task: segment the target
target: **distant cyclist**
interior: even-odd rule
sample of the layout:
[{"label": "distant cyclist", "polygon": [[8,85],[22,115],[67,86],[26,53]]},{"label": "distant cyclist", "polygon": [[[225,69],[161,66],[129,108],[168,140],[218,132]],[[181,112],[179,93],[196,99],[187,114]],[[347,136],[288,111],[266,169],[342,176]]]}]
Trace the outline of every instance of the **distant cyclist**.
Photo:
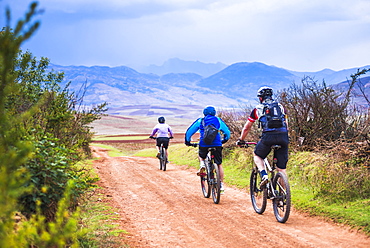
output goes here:
[{"label": "distant cyclist", "polygon": [[[224,194],[224,188],[223,184],[224,176],[224,171],[222,165],[222,145],[228,141],[230,137],[230,131],[228,127],[221,118],[215,116],[217,112],[213,106],[208,106],[203,110],[204,118],[198,118],[187,130],[185,136],[185,145],[191,145],[191,138],[199,129],[200,133],[199,149],[198,154],[199,152],[200,167],[197,173],[198,176],[205,171],[205,165],[204,161],[208,153],[208,148],[213,147],[217,149],[212,152],[214,156],[214,162],[218,165],[219,169],[221,185],[220,192]],[[220,133],[218,133],[212,144],[208,145],[203,141],[204,127],[211,124],[215,126],[223,135],[223,140],[221,137]]]},{"label": "distant cyclist", "polygon": [[158,120],[159,123],[154,127],[151,134],[149,138],[154,138],[155,134],[156,136],[156,147],[158,152],[157,155],[158,159],[160,155],[160,149],[162,143],[164,148],[165,148],[167,159],[168,157],[168,153],[169,139],[172,139],[173,137],[173,133],[171,127],[167,124],[165,122],[165,118],[163,117],[159,117]]},{"label": "distant cyclist", "polygon": [[265,110],[264,110],[266,105],[274,102],[273,97],[272,99],[273,92],[272,88],[265,86],[259,89],[257,93],[257,97],[259,98],[260,104],[255,107],[252,111],[245,125],[242,130],[241,134],[236,144],[238,145],[242,145],[246,142],[243,141],[251,129],[254,122],[258,120],[262,128],[262,135],[261,139],[256,146],[254,152],[254,161],[258,168],[259,169],[262,180],[263,183],[267,182],[268,177],[265,169],[263,159],[267,157],[271,150],[271,145],[279,145],[282,147],[276,151],[278,171],[282,172],[286,175],[286,165],[288,161],[288,145],[289,141],[288,134],[288,125],[286,117],[285,111],[282,105],[278,103],[279,113],[283,114],[282,115],[282,125],[278,127],[272,128],[267,125],[267,120]]}]

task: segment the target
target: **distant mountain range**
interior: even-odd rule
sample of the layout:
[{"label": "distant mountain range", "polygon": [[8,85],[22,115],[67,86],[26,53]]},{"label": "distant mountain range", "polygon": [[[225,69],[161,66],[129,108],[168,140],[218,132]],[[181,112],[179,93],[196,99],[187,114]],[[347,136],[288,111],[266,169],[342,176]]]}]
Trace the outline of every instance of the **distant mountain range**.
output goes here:
[{"label": "distant mountain range", "polygon": [[[86,89],[84,100],[85,105],[95,105],[107,101],[111,112],[130,115],[134,112],[146,115],[156,115],[165,113],[173,115],[186,116],[186,110],[182,106],[189,106],[189,108],[199,109],[207,105],[213,105],[219,108],[239,107],[256,103],[256,90],[263,85],[268,85],[277,90],[289,87],[293,82],[299,84],[304,76],[314,77],[320,83],[324,80],[329,85],[341,83],[341,87],[346,86],[344,82],[348,80],[351,74],[356,73],[358,68],[354,68],[338,71],[326,69],[318,72],[296,72],[256,62],[251,63],[245,62],[237,63],[227,66],[220,63],[210,64],[199,62],[183,61],[179,59],[172,59],[160,66],[150,66],[145,68],[145,72],[139,72],[129,67],[123,66],[116,67],[96,66],[89,67],[83,66],[63,66],[51,64],[50,68],[56,71],[63,71],[65,75],[65,82],[71,81],[71,89],[77,92],[85,85]],[[131,106],[143,106],[140,111]],[[370,89],[370,83],[367,82],[368,89]],[[362,68],[369,68],[369,65]],[[144,112],[139,112],[144,108]]]}]

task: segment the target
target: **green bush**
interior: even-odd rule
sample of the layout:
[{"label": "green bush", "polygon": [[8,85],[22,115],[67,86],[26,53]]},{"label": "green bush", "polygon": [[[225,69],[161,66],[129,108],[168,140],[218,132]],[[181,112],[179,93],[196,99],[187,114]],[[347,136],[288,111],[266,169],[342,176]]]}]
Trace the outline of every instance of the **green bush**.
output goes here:
[{"label": "green bush", "polygon": [[[14,31],[8,26],[3,28],[0,34],[0,221],[0,247],[78,247],[78,237],[83,235],[78,228],[79,211],[76,207],[78,198],[91,187],[95,179],[89,176],[88,171],[78,166],[77,162],[85,157],[85,152],[92,135],[87,124],[99,118],[104,109],[105,103],[90,110],[83,110],[78,107],[82,105],[82,98],[76,100],[76,96],[68,91],[68,86],[62,89],[59,85],[62,79],[62,74],[46,73],[48,59],[43,59],[39,62],[29,53],[21,53],[20,48],[21,44],[30,37],[39,26],[39,22],[32,22],[32,18],[37,14],[37,3],[32,3],[28,12],[23,20],[18,21]],[[10,19],[10,10],[6,10],[8,24]],[[24,219],[22,212],[26,215]]]}]

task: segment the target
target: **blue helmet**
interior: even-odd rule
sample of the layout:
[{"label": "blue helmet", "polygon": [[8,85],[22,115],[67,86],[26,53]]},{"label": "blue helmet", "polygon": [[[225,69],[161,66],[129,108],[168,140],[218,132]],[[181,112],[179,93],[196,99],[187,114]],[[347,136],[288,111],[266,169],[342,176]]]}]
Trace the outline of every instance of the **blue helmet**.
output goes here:
[{"label": "blue helmet", "polygon": [[212,106],[207,106],[203,111],[204,116],[209,115],[215,116],[216,115],[216,111],[214,107]]}]

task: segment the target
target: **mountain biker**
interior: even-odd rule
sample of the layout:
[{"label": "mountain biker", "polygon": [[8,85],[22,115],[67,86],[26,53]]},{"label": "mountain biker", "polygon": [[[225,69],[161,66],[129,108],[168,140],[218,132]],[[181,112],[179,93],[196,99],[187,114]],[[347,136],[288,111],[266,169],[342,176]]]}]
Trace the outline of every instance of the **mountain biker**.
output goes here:
[{"label": "mountain biker", "polygon": [[[220,192],[224,194],[223,178],[224,180],[224,173],[222,165],[222,145],[228,141],[230,137],[230,131],[228,127],[221,118],[215,116],[217,112],[213,106],[208,106],[203,110],[204,118],[198,118],[187,130],[185,136],[185,145],[190,146],[191,144],[191,138],[199,129],[200,133],[199,149],[198,153],[200,162],[200,167],[197,173],[198,176],[205,171],[205,163],[204,161],[208,153],[208,148],[213,147],[217,149],[212,152],[214,156],[214,162],[218,165],[220,176],[221,185]],[[224,135],[222,140],[219,132],[211,145],[207,145],[203,140],[204,132],[204,128],[203,123],[205,126],[211,124],[215,126]]]},{"label": "mountain biker", "polygon": [[171,127],[167,124],[165,122],[165,118],[162,116],[158,118],[158,122],[159,122],[153,129],[151,135],[150,134],[149,138],[154,138],[154,135],[156,135],[156,147],[158,152],[157,155],[158,159],[160,155],[160,148],[162,143],[165,149],[167,160],[168,158],[168,153],[169,139],[172,139],[173,137],[173,133]]},{"label": "mountain biker", "polygon": [[255,121],[259,120],[262,125],[262,136],[260,140],[257,144],[254,151],[254,161],[258,168],[262,179],[262,184],[267,183],[268,178],[263,161],[271,151],[271,145],[279,145],[282,147],[276,151],[277,163],[277,170],[285,174],[286,174],[286,165],[288,161],[288,145],[289,141],[288,132],[288,125],[285,112],[283,106],[279,103],[280,110],[284,117],[283,120],[283,126],[278,128],[269,128],[263,123],[266,118],[260,118],[264,116],[263,115],[264,103],[270,103],[274,101],[272,97],[273,93],[272,88],[266,86],[262,86],[257,92],[257,96],[260,102],[252,111],[246,123],[243,128],[240,136],[236,144],[241,145],[245,144],[244,140],[250,131],[252,126]]}]

